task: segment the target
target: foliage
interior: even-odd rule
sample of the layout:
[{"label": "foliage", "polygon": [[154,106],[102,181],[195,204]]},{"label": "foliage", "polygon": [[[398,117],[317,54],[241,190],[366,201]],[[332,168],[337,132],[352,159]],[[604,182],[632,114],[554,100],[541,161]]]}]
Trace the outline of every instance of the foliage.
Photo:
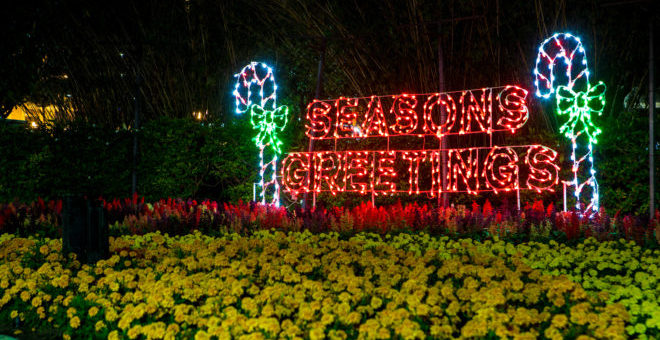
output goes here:
[{"label": "foliage", "polygon": [[[609,118],[604,122],[608,131],[619,131],[612,133],[603,133],[596,154],[596,163],[601,169],[599,182],[603,204],[626,213],[641,214],[648,213],[649,183],[648,140],[648,113],[641,114],[639,110],[623,110],[618,116]],[[656,160],[655,165],[655,172],[656,176],[660,170],[660,166]],[[660,140],[660,133],[656,130],[655,141]],[[656,202],[660,199],[656,192]],[[656,188],[658,182],[656,177]]]},{"label": "foliage", "polygon": [[[346,240],[340,239],[336,233],[314,235],[308,232],[288,233],[261,231],[249,237],[232,234],[214,238],[197,233],[181,237],[172,237],[158,233],[111,238],[111,257],[89,266],[62,256],[60,240],[19,238],[6,234],[0,236],[0,320],[12,322],[20,329],[47,327],[65,339],[85,337],[102,338],[231,338],[249,334],[254,337],[356,338],[493,337],[574,337],[586,335],[596,338],[625,338],[627,329],[632,334],[657,336],[658,315],[638,319],[620,303],[607,302],[609,294],[598,289],[586,289],[568,276],[551,273],[552,265],[527,260],[525,256],[559,254],[552,248],[535,249],[525,244],[515,245],[501,241],[452,240],[421,234],[414,236],[404,234],[383,240],[379,235],[361,233]],[[602,258],[604,253],[593,249],[593,239],[564,250]],[[606,247],[622,248],[623,261],[632,261],[637,251],[632,244],[609,242]],[[37,271],[23,266],[23,258],[36,251],[45,259]],[[631,282],[625,289],[631,292],[650,289],[646,282],[625,276]],[[657,266],[658,259],[656,251],[641,261]],[[646,295],[640,295],[641,305],[655,303]],[[634,275],[647,272],[641,265]]]},{"label": "foliage", "polygon": [[[62,124],[56,124],[50,128],[29,129],[22,125],[14,125],[0,120],[0,160],[0,201],[31,201],[41,197],[54,199],[68,193],[91,196],[122,197],[131,192],[131,181],[133,133],[130,129],[108,129],[95,124],[78,121]],[[170,196],[189,197],[205,196],[223,200],[251,199],[253,179],[257,162],[253,144],[249,143],[251,130],[246,120],[237,120],[224,124],[215,124],[194,122],[190,119],[174,119],[163,118],[147,123],[140,131],[138,137],[139,152],[137,181],[139,190],[148,194],[151,199]]]},{"label": "foliage", "polygon": [[23,201],[31,201],[36,199],[35,191],[39,190],[40,170],[39,165],[43,157],[43,149],[46,138],[41,131],[31,131],[26,129],[24,125],[20,124],[12,124],[5,121],[0,121],[0,164],[0,197],[4,201],[9,201],[15,199]]}]

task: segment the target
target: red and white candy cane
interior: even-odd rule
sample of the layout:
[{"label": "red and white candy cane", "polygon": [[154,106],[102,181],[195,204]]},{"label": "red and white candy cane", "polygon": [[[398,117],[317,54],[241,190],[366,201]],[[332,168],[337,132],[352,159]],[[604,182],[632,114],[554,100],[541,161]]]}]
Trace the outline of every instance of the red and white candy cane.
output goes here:
[{"label": "red and white candy cane", "polygon": [[585,190],[589,190],[591,194],[591,199],[585,203],[584,211],[588,214],[599,210],[599,199],[598,186],[595,176],[593,153],[593,146],[596,142],[595,136],[601,132],[591,121],[591,113],[600,113],[604,104],[604,92],[605,86],[599,82],[596,86],[592,87],[589,81],[589,73],[585,50],[580,39],[568,33],[556,33],[541,44],[537,57],[534,71],[536,91],[536,95],[543,98],[549,98],[554,92],[557,105],[557,114],[561,116],[569,115],[569,119],[560,127],[560,131],[571,140],[572,148],[571,154],[573,178],[565,183],[572,187],[576,202],[576,210],[582,211],[581,196]]},{"label": "red and white candy cane", "polygon": [[287,119],[288,109],[278,110],[276,103],[276,95],[277,87],[272,68],[262,62],[252,62],[243,68],[238,74],[234,75],[237,80],[233,93],[236,101],[236,114],[242,114],[249,111],[252,125],[254,129],[260,130],[254,140],[260,152],[259,175],[257,184],[260,189],[261,204],[271,203],[279,207],[280,187],[277,178],[277,167],[280,141],[276,138],[276,133],[285,127]]},{"label": "red and white candy cane", "polygon": [[238,74],[234,75],[237,80],[233,94],[236,100],[236,113],[241,114],[249,110],[251,104],[256,104],[265,110],[272,110],[276,109],[276,97],[277,87],[272,68],[264,63],[256,62],[251,62],[242,69]]},{"label": "red and white candy cane", "polygon": [[586,89],[589,83],[589,75],[585,50],[580,39],[568,33],[556,33],[542,43],[539,49],[536,61],[536,66],[534,70],[536,91],[537,96],[545,98],[549,98],[556,90],[557,86],[563,85],[571,89],[575,87],[579,90]]}]

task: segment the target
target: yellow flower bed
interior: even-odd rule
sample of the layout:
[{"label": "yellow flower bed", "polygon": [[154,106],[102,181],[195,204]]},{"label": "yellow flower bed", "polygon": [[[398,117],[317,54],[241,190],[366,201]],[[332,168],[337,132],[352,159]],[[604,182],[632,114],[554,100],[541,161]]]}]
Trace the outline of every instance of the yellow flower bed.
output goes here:
[{"label": "yellow flower bed", "polygon": [[[507,256],[518,253],[522,260],[533,268],[552,275],[565,275],[574,282],[580,283],[585,290],[592,295],[601,294],[611,303],[616,302],[623,304],[631,316],[630,324],[625,328],[628,336],[642,339],[651,338],[660,338],[660,250],[644,249],[632,241],[600,241],[590,238],[574,247],[552,241],[547,244],[535,242],[517,245],[499,241],[473,242],[480,250],[494,256]],[[443,247],[444,242],[426,235],[411,235],[401,234],[393,237],[388,236],[384,238],[396,248],[419,252],[424,249]]]},{"label": "yellow flower bed", "polygon": [[[516,246],[502,242],[455,241],[424,235],[400,235],[384,239],[372,234],[362,234],[342,241],[337,234],[284,233],[261,231],[250,237],[231,235],[220,238],[196,234],[172,238],[158,233],[110,239],[112,258],[90,266],[61,257],[61,241],[24,239],[6,235],[0,236],[0,314],[2,325],[28,325],[22,329],[51,327],[66,338],[80,338],[94,333],[99,338],[199,339],[262,338],[366,338],[477,338],[490,337],[525,338],[626,338],[625,328],[630,325],[630,315],[621,303],[605,303],[616,294],[590,294],[567,276],[543,274],[546,256],[570,253],[572,248],[532,244]],[[580,249],[589,256],[588,248],[594,241],[587,241]]]}]

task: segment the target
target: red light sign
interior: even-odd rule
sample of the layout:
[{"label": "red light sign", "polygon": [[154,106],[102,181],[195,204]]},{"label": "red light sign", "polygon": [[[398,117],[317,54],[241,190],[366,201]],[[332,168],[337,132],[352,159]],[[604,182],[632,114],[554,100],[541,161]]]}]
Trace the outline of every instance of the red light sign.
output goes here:
[{"label": "red light sign", "polygon": [[[333,193],[352,192],[363,194],[387,195],[397,193],[437,195],[443,192],[465,192],[474,194],[487,191],[496,193],[524,189],[539,191],[550,190],[558,183],[557,151],[541,145],[492,146],[493,133],[513,133],[525,124],[529,116],[526,100],[528,91],[516,86],[501,87],[445,93],[417,94],[403,94],[391,96],[374,96],[363,98],[340,98],[336,100],[315,100],[307,106],[306,135],[313,140],[334,142],[334,151],[292,152],[282,161],[281,180],[283,189],[294,196],[306,192],[318,193],[325,192]],[[389,139],[397,137],[417,137],[424,140],[429,136],[438,141],[447,137],[474,134],[491,136],[489,145],[469,148],[445,149],[431,146],[408,150],[389,150]],[[337,141],[366,140],[372,138],[388,138],[387,150],[336,150]],[[442,152],[446,152],[446,163],[442,162]],[[443,168],[447,169],[446,178],[442,178]]]}]

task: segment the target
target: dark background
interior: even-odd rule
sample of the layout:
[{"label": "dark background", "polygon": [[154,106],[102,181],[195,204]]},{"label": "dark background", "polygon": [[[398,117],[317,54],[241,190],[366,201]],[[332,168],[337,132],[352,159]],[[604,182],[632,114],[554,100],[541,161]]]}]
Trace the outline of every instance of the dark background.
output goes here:
[{"label": "dark background", "polygon": [[[257,152],[250,140],[254,133],[247,122],[233,113],[233,75],[253,59],[273,65],[278,83],[278,104],[290,106],[292,118],[285,134],[285,151],[306,149],[301,116],[315,92],[319,57],[325,51],[321,98],[458,90],[514,83],[533,90],[532,73],[539,43],[556,31],[570,32],[583,38],[593,81],[603,80],[607,85],[608,104],[602,116],[594,119],[604,132],[595,150],[603,206],[614,211],[641,212],[648,210],[648,110],[645,101],[648,92],[649,20],[658,18],[651,1],[396,1],[392,0],[319,2],[309,1],[165,1],[22,1],[2,6],[2,46],[0,50],[0,113],[6,114],[15,106],[27,102],[57,105],[58,112],[47,128],[32,131],[3,125],[0,138],[0,200],[54,197],[73,189],[111,197],[129,195],[135,99],[140,100],[140,151],[138,191],[152,198],[175,196],[229,200],[251,199]],[[532,97],[530,120],[517,137],[505,139],[507,144],[538,142],[568,155],[565,138],[558,135],[559,122],[551,104]],[[193,120],[192,112],[204,112],[202,123]],[[559,202],[559,195],[545,195],[544,199]],[[444,80],[438,75],[442,55]],[[336,198],[326,200],[331,204],[344,203]],[[457,194],[454,201],[471,201]]]}]

